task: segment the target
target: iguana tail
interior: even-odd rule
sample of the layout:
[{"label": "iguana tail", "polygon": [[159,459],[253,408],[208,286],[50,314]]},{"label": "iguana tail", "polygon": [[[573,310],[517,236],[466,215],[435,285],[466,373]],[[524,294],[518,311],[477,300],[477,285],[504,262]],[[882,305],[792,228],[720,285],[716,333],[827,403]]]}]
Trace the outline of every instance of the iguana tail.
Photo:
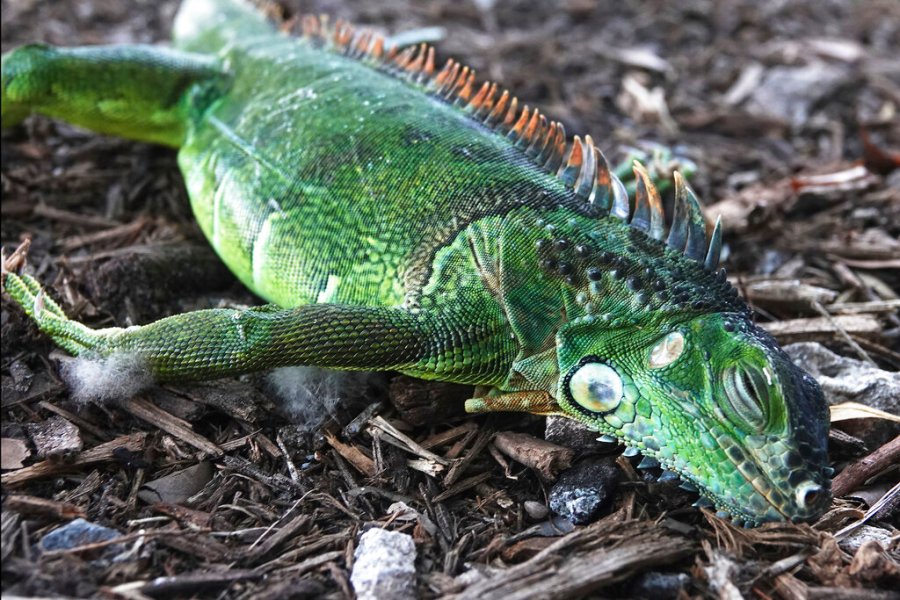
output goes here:
[{"label": "iguana tail", "polygon": [[32,43],[2,55],[2,127],[7,128],[20,122],[32,112],[58,118],[97,132],[176,147],[183,143],[192,111],[203,110],[228,82],[215,58],[157,47],[138,45],[62,48]]}]

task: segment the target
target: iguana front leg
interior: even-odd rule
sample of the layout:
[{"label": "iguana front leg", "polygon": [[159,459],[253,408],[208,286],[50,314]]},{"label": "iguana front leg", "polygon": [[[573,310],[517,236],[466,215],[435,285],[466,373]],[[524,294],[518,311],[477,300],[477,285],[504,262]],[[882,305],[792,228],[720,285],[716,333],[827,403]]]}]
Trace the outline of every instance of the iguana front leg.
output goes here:
[{"label": "iguana front leg", "polygon": [[462,381],[481,382],[490,378],[490,365],[480,364],[472,349],[495,337],[489,326],[454,327],[453,323],[427,313],[416,314],[404,309],[332,304],[312,304],[286,310],[272,305],[245,309],[210,309],[175,315],[144,326],[122,328],[92,329],[67,317],[31,276],[8,274],[5,287],[8,293],[56,343],[74,355],[97,359],[128,357],[159,381],[203,379],[292,365],[306,365],[337,369],[398,370],[419,376]]}]

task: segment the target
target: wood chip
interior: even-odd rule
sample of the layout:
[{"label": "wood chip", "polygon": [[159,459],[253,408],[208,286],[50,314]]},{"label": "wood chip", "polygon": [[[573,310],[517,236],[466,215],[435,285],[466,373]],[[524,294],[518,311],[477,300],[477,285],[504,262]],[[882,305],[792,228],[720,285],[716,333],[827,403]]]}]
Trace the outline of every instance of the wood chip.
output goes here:
[{"label": "wood chip", "polygon": [[555,480],[558,472],[569,468],[575,455],[573,450],[546,441],[524,433],[512,432],[498,432],[494,438],[494,444],[502,452],[514,460],[536,470],[544,479],[550,481]]},{"label": "wood chip", "polygon": [[807,284],[797,280],[779,280],[767,279],[758,281],[745,281],[743,287],[747,299],[754,304],[778,304],[792,306],[809,307],[814,303],[827,304],[835,300],[839,293],[829,289]]},{"label": "wood chip", "polygon": [[877,418],[900,423],[900,415],[895,415],[879,409],[855,402],[845,402],[830,406],[830,419],[832,423],[847,420],[865,418]]},{"label": "wood chip", "polygon": [[493,434],[490,429],[484,429],[479,432],[473,444],[464,457],[454,462],[444,479],[443,484],[446,488],[450,488],[487,446]]},{"label": "wood chip", "polygon": [[867,456],[848,466],[835,477],[832,482],[832,492],[835,497],[840,497],[854,490],[869,478],[891,465],[896,465],[900,460],[900,436],[898,436]]},{"label": "wood chip", "polygon": [[230,547],[203,533],[184,533],[177,530],[172,530],[179,535],[160,536],[155,539],[158,543],[191,557],[211,563],[216,563],[233,558],[233,552]]},{"label": "wood chip", "polygon": [[75,454],[83,449],[83,442],[78,428],[68,420],[60,416],[53,416],[43,421],[27,424],[25,428],[36,450],[37,457],[41,459],[57,459]]},{"label": "wood chip", "polygon": [[302,483],[293,482],[290,478],[284,476],[277,473],[271,474],[266,473],[255,464],[243,458],[227,455],[223,455],[219,460],[224,466],[238,472],[259,482],[281,492],[292,493],[304,493],[307,491]]},{"label": "wood chip", "polygon": [[880,301],[860,302],[849,302],[835,303],[831,304],[826,307],[830,313],[834,315],[887,313],[890,314],[900,312],[900,300],[878,300]]},{"label": "wood chip", "polygon": [[4,504],[4,510],[16,512],[23,515],[47,518],[58,520],[66,520],[78,518],[87,518],[87,513],[81,508],[70,503],[27,495],[11,494],[7,498]]},{"label": "wood chip", "polygon": [[786,344],[804,341],[833,341],[841,334],[836,324],[848,334],[869,337],[876,337],[881,334],[883,327],[877,318],[867,315],[841,315],[828,318],[808,318],[794,319],[768,323],[761,323],[760,326],[771,334],[782,344]]},{"label": "wood chip", "polygon": [[109,243],[134,242],[147,226],[153,220],[143,215],[132,222],[89,234],[72,236],[59,241],[59,246],[63,252],[68,253],[88,245],[99,243]]},{"label": "wood chip", "polygon": [[212,572],[206,571],[155,578],[148,582],[140,581],[121,584],[110,589],[113,594],[122,597],[129,597],[135,592],[145,596],[164,597],[190,597],[202,590],[219,589],[240,581],[259,579],[263,575],[253,570],[243,570],[228,568],[218,572]]},{"label": "wood chip", "polygon": [[243,553],[247,564],[255,564],[260,560],[296,536],[297,533],[311,522],[311,516],[302,514],[297,516],[278,528],[275,528],[273,533],[268,537],[263,539],[261,543],[253,545],[250,549]]},{"label": "wood chip", "polygon": [[188,386],[180,386],[176,388],[169,388],[172,393],[185,397],[196,403],[211,407],[235,418],[251,423],[255,423],[270,413],[275,408],[271,400],[250,384],[241,381],[224,379],[208,383],[199,383]]},{"label": "wood chip", "polygon": [[339,560],[343,557],[344,552],[339,550],[337,551],[326,552],[316,556],[314,556],[299,563],[276,571],[278,573],[282,573],[301,574],[317,568],[332,561]]},{"label": "wood chip", "polygon": [[381,416],[377,416],[369,421],[370,425],[389,435],[389,438],[382,438],[388,441],[392,438],[400,442],[402,448],[424,459],[443,465],[449,464],[448,460],[424,448],[411,438],[392,425]]},{"label": "wood chip", "polygon": [[435,447],[451,443],[456,440],[477,429],[476,423],[470,420],[460,425],[439,433],[430,436],[420,442],[421,447],[429,450]]},{"label": "wood chip", "polygon": [[39,203],[34,206],[33,211],[33,215],[81,227],[89,227],[105,229],[121,226],[121,222],[94,215],[86,214],[79,212],[74,212],[50,206],[43,203]]},{"label": "wood chip", "polygon": [[143,445],[147,435],[144,431],[124,435],[80,453],[70,462],[62,463],[54,461],[43,461],[10,473],[6,473],[0,476],[0,482],[5,485],[15,485],[39,478],[55,476],[62,473],[70,472],[87,465],[114,460],[116,452],[122,449],[132,452],[139,452],[143,450]]},{"label": "wood chip", "polygon": [[183,523],[187,523],[197,528],[204,529],[209,528],[212,516],[210,513],[185,507],[180,505],[159,502],[151,505],[151,510],[157,513],[171,517]]},{"label": "wood chip", "polygon": [[223,454],[222,449],[211,441],[193,431],[191,424],[163,410],[141,397],[134,397],[120,404],[126,411],[211,456],[217,457]]},{"label": "wood chip", "polygon": [[[628,521],[624,523],[602,523],[568,535],[549,546],[527,561],[478,580],[459,594],[447,596],[454,599],[475,598],[482,600],[523,600],[534,598],[567,600],[574,597],[583,597],[639,572],[675,562],[691,554],[697,543],[649,522]],[[566,550],[574,551],[569,557]]]},{"label": "wood chip", "polygon": [[82,430],[89,433],[99,440],[107,440],[110,436],[99,428],[77,415],[73,413],[47,401],[42,401],[37,405],[43,409],[56,414],[72,422]]},{"label": "wood chip", "polygon": [[490,472],[485,472],[474,476],[461,480],[443,492],[435,496],[432,501],[436,503],[444,501],[469,489],[474,487],[490,478]]},{"label": "wood chip", "polygon": [[359,472],[366,477],[375,477],[376,471],[374,460],[369,457],[358,448],[352,445],[341,442],[332,432],[325,432],[325,438],[328,444],[333,448]]}]

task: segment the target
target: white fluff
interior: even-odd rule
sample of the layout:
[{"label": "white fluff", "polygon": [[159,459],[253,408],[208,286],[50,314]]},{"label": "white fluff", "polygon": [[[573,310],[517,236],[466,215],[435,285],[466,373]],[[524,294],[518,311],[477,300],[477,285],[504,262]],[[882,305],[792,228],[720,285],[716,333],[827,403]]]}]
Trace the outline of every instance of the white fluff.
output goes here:
[{"label": "white fluff", "polygon": [[373,373],[368,372],[335,371],[311,367],[284,367],[273,370],[267,377],[267,381],[279,401],[279,405],[293,423],[310,430],[318,427],[329,417],[334,415],[337,408],[349,401],[360,398],[374,382]]},{"label": "white fluff", "polygon": [[92,401],[104,402],[129,398],[152,382],[148,367],[143,359],[137,354],[120,352],[104,358],[90,358],[80,357],[72,359],[63,365],[62,374],[72,391],[74,400],[82,404]]}]

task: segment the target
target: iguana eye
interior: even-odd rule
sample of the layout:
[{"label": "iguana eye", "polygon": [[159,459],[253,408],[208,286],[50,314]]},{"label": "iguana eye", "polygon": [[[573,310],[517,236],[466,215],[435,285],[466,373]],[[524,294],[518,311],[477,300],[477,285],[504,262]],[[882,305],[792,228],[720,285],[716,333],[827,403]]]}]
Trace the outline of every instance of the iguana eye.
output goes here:
[{"label": "iguana eye", "polygon": [[685,343],[684,337],[679,331],[672,331],[656,344],[656,345],[651,351],[648,365],[652,368],[661,368],[669,365],[679,358],[683,352]]},{"label": "iguana eye", "polygon": [[734,366],[726,368],[723,372],[722,380],[725,396],[722,406],[730,420],[751,430],[760,431],[765,427],[768,419],[769,389],[767,373],[754,367],[744,368]]},{"label": "iguana eye", "polygon": [[594,412],[608,412],[615,409],[619,404],[623,396],[623,386],[622,379],[615,370],[604,364],[591,362],[583,365],[569,378],[568,387],[572,399],[584,408]]}]

